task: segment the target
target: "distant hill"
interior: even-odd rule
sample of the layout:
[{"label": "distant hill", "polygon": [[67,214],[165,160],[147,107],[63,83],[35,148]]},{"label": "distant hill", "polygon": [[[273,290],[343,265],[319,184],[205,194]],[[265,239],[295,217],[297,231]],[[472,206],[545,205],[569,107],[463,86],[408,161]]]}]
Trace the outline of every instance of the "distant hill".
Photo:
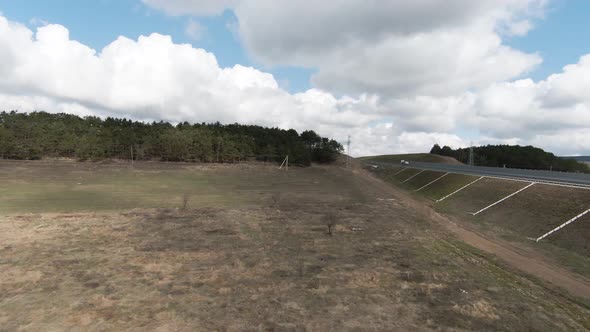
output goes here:
[{"label": "distant hill", "polygon": [[590,162],[590,156],[564,156],[559,158],[568,159],[572,159],[576,160],[580,162],[586,162],[586,163]]},{"label": "distant hill", "polygon": [[358,159],[366,161],[385,162],[399,163],[401,160],[405,160],[419,162],[430,162],[434,163],[455,164],[460,164],[460,162],[455,159],[451,157],[444,156],[432,154],[421,153],[419,154],[409,154],[389,155],[369,156],[358,158]]},{"label": "distant hill", "polygon": [[[502,167],[528,169],[549,170],[569,172],[579,172],[590,173],[590,169],[587,164],[579,162],[575,159],[564,158],[555,156],[554,154],[532,146],[506,145],[488,145],[473,148],[474,156],[474,164],[477,166]],[[469,163],[469,148],[453,149],[447,146],[441,147],[436,144],[429,152],[432,154],[452,157],[464,163]]]}]

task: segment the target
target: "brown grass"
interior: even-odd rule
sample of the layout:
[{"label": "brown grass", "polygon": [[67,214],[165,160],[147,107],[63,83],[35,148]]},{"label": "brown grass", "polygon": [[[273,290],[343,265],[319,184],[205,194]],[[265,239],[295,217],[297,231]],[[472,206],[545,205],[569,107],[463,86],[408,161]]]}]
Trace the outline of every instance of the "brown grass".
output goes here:
[{"label": "brown grass", "polygon": [[[516,274],[469,247],[464,246],[407,206],[400,199],[348,171],[336,168],[314,167],[266,177],[267,183],[242,182],[242,195],[249,195],[254,187],[263,193],[255,206],[191,206],[181,210],[177,201],[171,207],[94,213],[53,213],[4,215],[0,221],[0,322],[5,330],[156,330],[160,331],[327,330],[582,330],[590,327],[589,310],[559,293],[551,292],[522,275]],[[325,215],[334,215],[337,221],[332,236],[327,235]],[[271,198],[280,191],[280,200]],[[252,170],[243,173],[246,178]]]}]

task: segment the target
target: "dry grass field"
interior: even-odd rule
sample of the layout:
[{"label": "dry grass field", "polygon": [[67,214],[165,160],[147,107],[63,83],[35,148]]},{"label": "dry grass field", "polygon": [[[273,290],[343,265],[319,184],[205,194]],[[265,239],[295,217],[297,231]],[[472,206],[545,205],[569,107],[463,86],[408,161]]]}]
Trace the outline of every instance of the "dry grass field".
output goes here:
[{"label": "dry grass field", "polygon": [[242,331],[424,331],[428,330],[457,331],[580,331],[590,329],[590,310],[587,300],[574,297],[553,286],[529,276],[458,240],[405,193],[397,190],[362,171],[333,167],[290,168],[288,172],[262,165],[205,166],[185,164],[144,163],[132,169],[126,165],[59,162],[0,162],[0,330],[21,330]]}]

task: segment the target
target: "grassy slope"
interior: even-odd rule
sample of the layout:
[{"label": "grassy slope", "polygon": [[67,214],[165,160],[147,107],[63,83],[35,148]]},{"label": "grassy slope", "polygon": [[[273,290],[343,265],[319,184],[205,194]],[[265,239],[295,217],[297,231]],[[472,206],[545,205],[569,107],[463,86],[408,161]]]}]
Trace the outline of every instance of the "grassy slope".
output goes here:
[{"label": "grassy slope", "polygon": [[[485,207],[523,187],[526,183],[489,179],[484,179],[440,203],[433,203],[435,208],[481,230],[490,232],[512,241],[516,241],[544,252],[565,266],[583,275],[590,275],[590,217],[587,216],[535,245],[526,237],[538,237],[588,208],[590,197],[590,190],[584,190],[537,185],[507,200],[477,216],[471,216],[466,212],[474,212]],[[415,195],[433,201],[439,199],[478,178],[473,176],[451,174],[419,192],[414,191],[443,173],[426,171],[407,182],[401,183],[418,171],[411,169],[395,175],[402,167],[395,167],[390,169],[381,169],[373,170],[378,176],[394,185],[410,191]]]},{"label": "grassy slope", "polygon": [[402,160],[421,162],[443,163],[452,164],[457,164],[459,163],[456,159],[437,155],[431,154],[421,153],[416,154],[409,154],[391,155],[369,156],[358,158],[363,161],[389,162],[398,163]]},{"label": "grassy slope", "polygon": [[[141,164],[132,169],[129,165],[82,163],[39,163],[35,164],[4,161],[0,165],[0,198],[0,211],[4,213],[18,213],[108,211],[150,207],[180,207],[186,195],[190,206],[191,202],[209,206],[236,206],[250,204],[259,199],[263,189],[270,185],[264,180],[265,172],[254,172],[245,179],[241,173],[228,168],[223,172],[204,166],[186,164],[172,165],[157,163],[153,165]],[[249,195],[241,195],[245,185],[253,180],[260,185],[256,186],[248,186]],[[267,172],[275,172],[274,168],[269,167]]]},{"label": "grassy slope", "polygon": [[578,161],[587,164],[590,168],[590,156],[579,156],[577,157],[563,157],[561,158],[574,159]]},{"label": "grassy slope", "polygon": [[590,156],[575,156],[569,157],[565,156],[567,157],[562,157],[560,158],[568,159],[572,159],[583,162],[590,162]]},{"label": "grassy slope", "polygon": [[[43,213],[102,212],[128,210],[138,208],[181,208],[186,197],[187,208],[212,207],[248,207],[270,199],[276,194],[280,195],[284,192],[303,195],[309,190],[309,186],[321,183],[332,188],[339,186],[340,179],[326,178],[316,172],[311,168],[293,168],[280,170],[274,165],[222,165],[167,163],[137,163],[133,169],[129,164],[111,163],[43,162],[0,161],[0,214]],[[320,202],[325,189],[321,185],[314,189]],[[302,175],[306,177],[303,183],[297,178]],[[343,188],[343,194],[351,188]],[[363,199],[357,196],[358,201]]]}]

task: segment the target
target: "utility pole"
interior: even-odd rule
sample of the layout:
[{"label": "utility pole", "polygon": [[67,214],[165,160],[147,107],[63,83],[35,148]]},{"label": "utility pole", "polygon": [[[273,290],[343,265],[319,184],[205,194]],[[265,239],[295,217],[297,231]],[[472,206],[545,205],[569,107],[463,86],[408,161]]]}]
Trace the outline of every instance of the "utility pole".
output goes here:
[{"label": "utility pole", "polygon": [[350,146],[351,144],[351,137],[352,136],[348,135],[347,146],[347,153],[346,166],[349,167],[351,166]]}]

